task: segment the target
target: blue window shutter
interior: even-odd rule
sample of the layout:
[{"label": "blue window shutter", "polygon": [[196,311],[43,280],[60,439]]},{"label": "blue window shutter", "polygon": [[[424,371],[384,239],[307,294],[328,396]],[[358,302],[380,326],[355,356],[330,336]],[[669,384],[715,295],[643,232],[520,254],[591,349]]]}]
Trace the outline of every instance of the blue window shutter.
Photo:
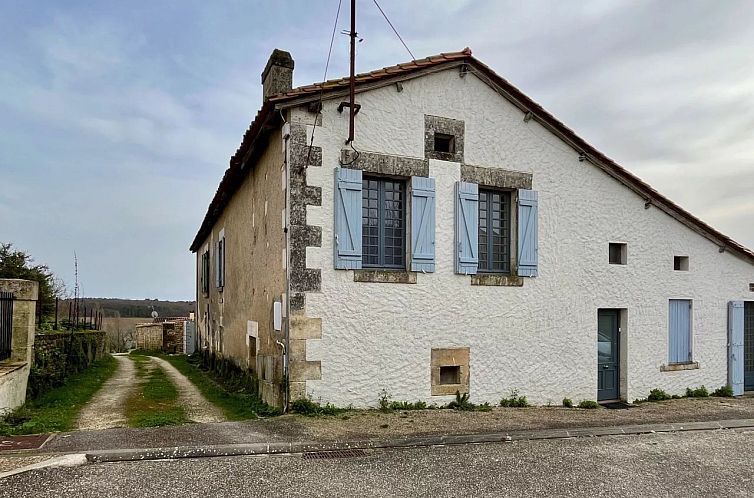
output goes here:
[{"label": "blue window shutter", "polygon": [[536,191],[522,189],[518,191],[518,275],[524,277],[538,277],[538,195]]},{"label": "blue window shutter", "polygon": [[411,271],[435,272],[435,178],[412,177],[411,182],[412,189],[411,220],[412,224],[411,229],[412,254]]},{"label": "blue window shutter", "polygon": [[478,185],[473,183],[456,182],[456,273],[463,274],[476,274],[478,267]]},{"label": "blue window shutter", "polygon": [[728,312],[729,336],[728,347],[729,345],[728,382],[733,389],[733,392],[736,396],[744,394],[744,301],[733,301],[729,303]]},{"label": "blue window shutter", "polygon": [[336,269],[361,269],[362,265],[362,170],[342,168],[335,168],[335,227],[334,256]]},{"label": "blue window shutter", "polygon": [[668,359],[669,363],[683,363],[691,361],[691,307],[692,305],[690,300],[674,300],[669,300],[669,338]]}]

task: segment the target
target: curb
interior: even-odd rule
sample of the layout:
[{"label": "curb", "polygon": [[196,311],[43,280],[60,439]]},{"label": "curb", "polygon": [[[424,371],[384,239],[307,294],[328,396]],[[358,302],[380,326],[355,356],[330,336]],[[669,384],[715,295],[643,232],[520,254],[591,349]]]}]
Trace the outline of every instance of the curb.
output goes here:
[{"label": "curb", "polygon": [[733,429],[754,429],[754,419],[740,419],[723,421],[636,425],[628,426],[561,429],[457,435],[450,435],[336,442],[288,442],[252,443],[199,446],[183,446],[160,448],[134,449],[102,450],[93,451],[85,453],[87,462],[92,463],[157,460],[166,459],[295,454],[353,449],[417,448],[422,447],[558,439],[628,435]]}]

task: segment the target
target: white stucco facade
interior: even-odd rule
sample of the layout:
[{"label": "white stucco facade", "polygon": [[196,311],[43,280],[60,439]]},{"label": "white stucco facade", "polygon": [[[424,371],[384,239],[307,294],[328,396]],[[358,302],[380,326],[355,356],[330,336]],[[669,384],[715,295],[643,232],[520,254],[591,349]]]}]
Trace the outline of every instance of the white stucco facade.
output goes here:
[{"label": "white stucco facade", "polygon": [[[359,94],[355,146],[357,150],[424,159],[424,115],[462,120],[465,124],[465,164],[530,173],[539,198],[539,277],[525,279],[522,287],[472,286],[470,277],[454,273],[454,184],[461,179],[461,164],[430,159],[428,174],[436,180],[436,272],[416,275],[416,284],[354,282],[353,270],[335,270],[333,261],[334,175],[347,133],[348,113],[337,113],[338,100],[324,101],[321,126],[316,127],[314,145],[322,147],[322,167],[308,167],[307,185],[322,187],[321,206],[307,206],[306,223],[322,227],[321,248],[306,248],[306,267],[321,270],[321,291],[306,293],[305,315],[322,319],[321,338],[307,339],[305,360],[321,362],[321,380],[306,380],[306,393],[315,400],[341,405],[375,406],[382,388],[398,400],[445,404],[449,396],[431,396],[430,357],[432,348],[469,347],[470,401],[496,403],[514,388],[535,404],[559,403],[565,396],[576,401],[597,399],[597,313],[600,308],[625,309],[621,337],[623,352],[621,395],[626,399],[644,398],[655,386],[680,395],[688,387],[704,385],[714,390],[727,382],[727,303],[732,300],[754,300],[748,284],[754,281],[754,265],[729,251],[720,252],[717,245],[654,207],[645,208],[645,200],[587,161],[580,162],[578,153],[533,120],[524,122],[524,114],[472,73],[461,78],[456,68],[402,82],[402,92],[392,85]],[[693,299],[692,350],[698,369],[664,372],[660,367],[668,363],[668,299]],[[627,265],[608,265],[608,242],[627,243]],[[689,271],[673,271],[673,256],[689,256]],[[293,111],[290,119],[306,122],[314,116],[302,108]]]}]

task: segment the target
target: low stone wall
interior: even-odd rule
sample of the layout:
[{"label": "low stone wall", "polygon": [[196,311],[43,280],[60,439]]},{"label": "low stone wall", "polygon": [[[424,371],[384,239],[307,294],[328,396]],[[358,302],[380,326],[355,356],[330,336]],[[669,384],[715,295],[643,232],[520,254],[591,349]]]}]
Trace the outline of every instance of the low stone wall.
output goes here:
[{"label": "low stone wall", "polygon": [[160,323],[136,324],[135,335],[136,348],[149,351],[158,351],[162,350],[163,342],[163,324]]},{"label": "low stone wall", "polygon": [[34,357],[29,378],[28,393],[30,397],[34,397],[47,390],[63,384],[67,376],[85,369],[106,353],[107,348],[106,333],[102,331],[78,331],[72,332],[39,333],[35,335],[34,348]]}]

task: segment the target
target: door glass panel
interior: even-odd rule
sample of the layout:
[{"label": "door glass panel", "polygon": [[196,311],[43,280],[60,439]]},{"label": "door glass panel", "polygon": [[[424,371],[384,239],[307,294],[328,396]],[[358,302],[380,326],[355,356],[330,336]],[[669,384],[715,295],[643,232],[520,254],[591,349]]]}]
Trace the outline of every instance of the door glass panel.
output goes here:
[{"label": "door glass panel", "polygon": [[598,363],[609,363],[614,361],[614,353],[613,349],[614,337],[614,318],[611,316],[600,316],[598,326]]}]

